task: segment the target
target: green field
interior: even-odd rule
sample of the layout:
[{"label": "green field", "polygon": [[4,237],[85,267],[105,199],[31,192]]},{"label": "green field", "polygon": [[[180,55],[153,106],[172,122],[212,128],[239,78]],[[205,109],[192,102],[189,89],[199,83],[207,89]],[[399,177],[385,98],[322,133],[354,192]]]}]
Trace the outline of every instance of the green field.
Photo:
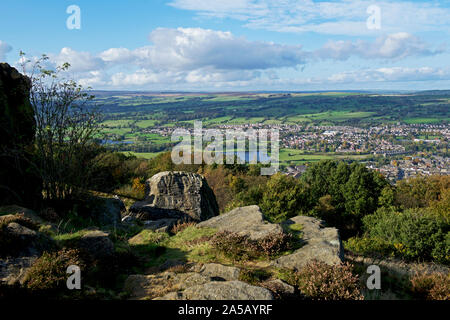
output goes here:
[{"label": "green field", "polygon": [[[249,124],[275,125],[280,124],[294,125],[349,126],[368,126],[397,123],[412,124],[435,124],[448,123],[450,119],[450,90],[431,94],[400,94],[388,95],[368,93],[347,92],[267,93],[182,94],[118,93],[110,94],[102,92],[96,102],[102,107],[104,119],[102,133],[106,136],[102,139],[117,141],[133,141],[133,145],[117,146],[120,150],[162,151],[170,149],[171,143],[170,137],[146,132],[149,128],[180,127],[193,127],[194,121],[201,120],[204,128],[213,128],[220,125],[233,125],[237,126]],[[365,159],[367,155],[352,155],[325,153],[305,153],[301,150],[280,150],[280,162],[285,163],[301,163],[326,159]],[[137,154],[146,157],[154,156],[155,152]]]},{"label": "green field", "polygon": [[354,155],[331,153],[313,153],[315,154],[306,153],[302,150],[292,149],[280,149],[279,156],[280,163],[285,164],[290,163],[295,164],[299,164],[307,162],[311,162],[323,160],[339,159],[356,160],[363,160],[371,155]]}]

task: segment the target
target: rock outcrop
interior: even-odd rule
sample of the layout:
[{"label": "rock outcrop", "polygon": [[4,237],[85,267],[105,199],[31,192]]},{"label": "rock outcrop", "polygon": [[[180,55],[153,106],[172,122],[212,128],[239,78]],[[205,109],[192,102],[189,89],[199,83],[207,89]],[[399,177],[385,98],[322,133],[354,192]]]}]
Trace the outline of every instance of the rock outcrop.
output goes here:
[{"label": "rock outcrop", "polygon": [[39,197],[41,184],[38,179],[28,161],[32,157],[28,154],[27,147],[32,144],[35,133],[35,122],[33,109],[30,104],[29,98],[31,83],[29,78],[21,74],[14,68],[5,63],[0,63],[0,179],[2,187],[0,190],[0,204],[7,204],[16,203],[33,205]]},{"label": "rock outcrop", "polygon": [[111,226],[116,226],[120,224],[122,219],[121,212],[124,212],[126,210],[124,205],[122,201],[118,198],[100,198],[100,203],[96,209],[94,215],[100,224],[104,226],[108,225]]},{"label": "rock outcrop", "polygon": [[110,239],[108,233],[98,230],[90,231],[85,234],[78,240],[77,247],[78,247],[91,255],[95,259],[99,260],[112,257],[114,254],[114,244]]},{"label": "rock outcrop", "polygon": [[282,223],[285,228],[293,224],[302,225],[302,240],[305,244],[293,253],[288,255],[282,256],[272,262],[272,265],[276,267],[295,270],[299,270],[314,259],[324,262],[331,265],[338,264],[343,261],[344,256],[344,252],[337,228],[324,228],[322,221],[312,217],[302,216],[296,216]]},{"label": "rock outcrop", "polygon": [[161,172],[148,179],[146,183],[146,191],[147,195],[145,200],[137,202],[130,207],[130,211],[132,215],[141,220],[155,220],[169,218],[203,221],[217,215],[219,211],[216,199],[214,193],[208,185],[204,177],[196,173],[178,172]]},{"label": "rock outcrop", "polygon": [[124,291],[129,293],[131,299],[148,300],[146,299],[169,300],[270,300],[274,298],[272,292],[265,288],[251,285],[238,280],[240,272],[239,268],[213,263],[192,266],[188,272],[180,273],[165,271],[157,274],[145,275],[132,275],[127,278],[124,285]]},{"label": "rock outcrop", "polygon": [[194,266],[193,270],[196,271],[205,276],[210,277],[215,280],[226,281],[238,280],[240,275],[240,269],[236,267],[230,266],[225,266],[221,264],[213,263],[209,263],[203,265],[197,269]]},{"label": "rock outcrop", "polygon": [[284,232],[280,225],[271,223],[265,220],[263,215],[258,206],[253,205],[249,206],[236,208],[226,213],[203,222],[196,225],[199,227],[205,227],[214,228],[220,231],[228,231],[237,233],[241,235],[248,235],[251,239],[256,240],[263,238],[271,234]]},{"label": "rock outcrop", "polygon": [[274,298],[272,293],[268,289],[251,285],[241,281],[228,281],[224,282],[218,281],[213,281],[200,285],[192,286],[181,292],[173,292],[161,297],[157,298],[157,300],[273,300]]},{"label": "rock outcrop", "polygon": [[57,246],[52,239],[38,231],[39,224],[30,218],[40,219],[30,210],[22,208],[27,213],[27,217],[23,214],[11,214],[0,216],[0,283],[5,283],[10,285],[21,283],[27,271],[43,252],[53,249]]}]

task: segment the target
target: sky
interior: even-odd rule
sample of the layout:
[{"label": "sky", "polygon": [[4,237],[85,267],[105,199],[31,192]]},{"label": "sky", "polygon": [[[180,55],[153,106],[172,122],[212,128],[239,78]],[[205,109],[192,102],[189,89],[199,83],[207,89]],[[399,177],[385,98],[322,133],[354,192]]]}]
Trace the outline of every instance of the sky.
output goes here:
[{"label": "sky", "polygon": [[0,61],[5,61],[16,67],[20,66],[19,51],[25,52],[28,59],[34,61],[43,54],[49,55],[45,67],[52,68],[67,62],[71,65],[67,75],[87,87],[100,90],[198,91],[300,91],[323,90],[413,90],[450,89],[450,1],[397,1],[267,0],[140,0],[116,1],[70,0],[10,1],[0,0]]}]

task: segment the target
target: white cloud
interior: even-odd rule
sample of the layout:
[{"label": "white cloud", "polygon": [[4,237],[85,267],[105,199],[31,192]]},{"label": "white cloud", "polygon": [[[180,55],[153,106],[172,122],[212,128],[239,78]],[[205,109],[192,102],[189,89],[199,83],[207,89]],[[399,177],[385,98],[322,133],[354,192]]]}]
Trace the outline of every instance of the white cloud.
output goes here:
[{"label": "white cloud", "polygon": [[413,35],[405,32],[401,32],[392,34],[380,36],[373,42],[363,41],[359,40],[355,42],[349,41],[330,41],[327,43],[320,49],[316,51],[316,56],[323,58],[330,58],[338,60],[345,60],[353,56],[357,56],[361,58],[372,59],[401,59],[408,56],[431,55],[441,53],[443,50],[433,50],[429,49],[429,45]]},{"label": "white cloud", "polygon": [[12,47],[5,42],[0,40],[0,61],[5,61],[6,57],[6,54],[12,50]]},{"label": "white cloud", "polygon": [[369,70],[350,71],[334,74],[327,79],[328,82],[336,83],[373,82],[398,82],[419,81],[442,80],[450,80],[450,70],[439,68],[423,67],[417,68],[395,67],[386,68],[368,69]]},{"label": "white cloud", "polygon": [[251,70],[284,67],[294,67],[304,62],[305,54],[299,45],[282,45],[269,42],[258,42],[236,37],[229,32],[218,31],[198,28],[179,28],[175,29],[159,28],[150,34],[149,38],[153,45],[139,48],[131,51],[124,48],[112,48],[101,53],[100,57],[107,62],[124,63],[133,63],[139,66],[159,70],[195,70],[201,68],[209,68],[213,70]]},{"label": "white cloud", "polygon": [[[371,42],[359,40],[355,41],[330,41],[316,51],[304,51],[300,45],[284,45],[271,42],[251,41],[243,37],[237,37],[230,32],[196,28],[179,28],[175,29],[159,28],[149,34],[151,44],[134,49],[124,48],[111,48],[96,54],[88,52],[80,52],[66,47],[56,54],[49,54],[51,67],[66,62],[71,64],[69,71],[82,85],[97,88],[136,89],[202,89],[207,87],[224,88],[255,86],[261,88],[276,86],[280,89],[285,89],[289,85],[332,83],[346,83],[352,81],[396,81],[439,76],[439,71],[432,69],[398,69],[392,68],[338,73],[328,77],[319,78],[304,76],[297,71],[305,66],[320,63],[322,59],[345,60],[354,57],[365,59],[380,59],[393,62],[409,56],[430,55],[439,53],[430,49],[427,44],[411,34],[402,32],[381,36]],[[297,79],[286,78],[287,73]]]},{"label": "white cloud", "polygon": [[67,47],[63,47],[57,55],[49,54],[50,61],[57,65],[61,65],[66,62],[70,64],[70,70],[74,72],[87,72],[100,69],[104,66],[104,61],[99,57],[97,57],[88,52],[79,52]]},{"label": "white cloud", "polygon": [[370,5],[377,5],[381,10],[381,32],[388,33],[406,31],[412,32],[423,31],[441,31],[445,28],[448,33],[450,24],[450,9],[445,7],[437,1],[430,2],[396,1],[348,0],[337,2],[333,1],[291,0],[219,0],[215,1],[205,0],[173,0],[170,5],[180,9],[193,11],[202,16],[218,18],[230,18],[244,21],[247,27],[274,31],[289,32],[305,32],[309,31],[326,34],[343,34],[348,35],[377,34],[375,30],[369,30],[366,26],[366,21],[369,15],[366,11]]}]

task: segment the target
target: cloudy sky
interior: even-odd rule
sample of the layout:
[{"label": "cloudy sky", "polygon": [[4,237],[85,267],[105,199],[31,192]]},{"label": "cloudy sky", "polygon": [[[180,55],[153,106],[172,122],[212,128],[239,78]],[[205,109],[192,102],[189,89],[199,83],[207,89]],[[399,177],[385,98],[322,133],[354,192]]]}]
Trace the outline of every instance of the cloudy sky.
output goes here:
[{"label": "cloudy sky", "polygon": [[[263,0],[141,0],[115,1],[93,0],[50,1],[17,0],[0,2],[0,60],[18,66],[20,49],[30,58],[37,57],[44,53],[50,57],[50,67],[66,62],[71,64],[70,75],[84,85],[95,89],[134,90],[233,91],[258,90],[399,90],[450,89],[450,1],[399,1]],[[80,10],[79,21],[74,11],[66,12],[69,5],[76,5]],[[67,21],[73,27],[80,23],[80,29],[68,28]]]}]

